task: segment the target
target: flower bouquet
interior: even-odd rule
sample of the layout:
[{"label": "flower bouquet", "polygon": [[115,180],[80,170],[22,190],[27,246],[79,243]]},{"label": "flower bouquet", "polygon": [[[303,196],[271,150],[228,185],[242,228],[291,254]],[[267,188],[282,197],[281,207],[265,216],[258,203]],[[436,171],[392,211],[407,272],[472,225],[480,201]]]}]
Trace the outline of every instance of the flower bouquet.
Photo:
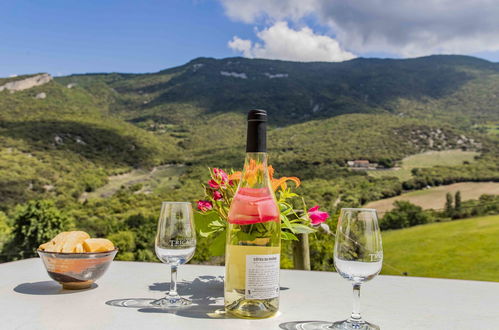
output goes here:
[{"label": "flower bouquet", "polygon": [[[228,222],[229,209],[233,198],[236,193],[237,187],[242,175],[240,171],[228,174],[223,170],[218,168],[210,169],[210,179],[207,184],[203,184],[205,199],[197,201],[197,207],[198,211],[196,224],[198,229],[199,235],[203,237],[214,237],[209,249],[211,256],[219,256],[223,255],[225,251],[226,233]],[[298,240],[297,234],[305,234],[314,233],[319,225],[326,221],[329,216],[327,212],[319,211],[319,206],[315,206],[306,211],[305,201],[301,197],[301,203],[304,209],[296,209],[293,205],[293,199],[300,199],[300,196],[293,191],[293,186],[288,185],[288,182],[294,182],[294,188],[299,187],[301,183],[300,179],[296,177],[290,177],[274,178],[274,170],[272,166],[268,166],[268,170],[272,187],[274,191],[280,212],[281,228],[281,240]]]}]

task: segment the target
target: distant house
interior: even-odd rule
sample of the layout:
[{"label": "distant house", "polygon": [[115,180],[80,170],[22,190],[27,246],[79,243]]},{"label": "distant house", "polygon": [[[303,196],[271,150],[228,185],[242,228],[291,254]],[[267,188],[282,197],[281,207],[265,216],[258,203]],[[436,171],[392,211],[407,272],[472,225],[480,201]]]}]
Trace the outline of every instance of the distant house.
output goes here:
[{"label": "distant house", "polygon": [[370,167],[370,163],[369,160],[354,160],[353,162],[353,166],[351,167],[360,168],[368,168]]}]

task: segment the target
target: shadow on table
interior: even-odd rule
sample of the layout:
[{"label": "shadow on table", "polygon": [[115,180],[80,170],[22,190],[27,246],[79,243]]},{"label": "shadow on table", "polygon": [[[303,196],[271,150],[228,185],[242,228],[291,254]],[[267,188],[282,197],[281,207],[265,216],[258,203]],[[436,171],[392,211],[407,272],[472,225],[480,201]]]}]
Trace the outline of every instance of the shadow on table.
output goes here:
[{"label": "shadow on table", "polygon": [[[200,276],[191,282],[180,282],[177,286],[177,290],[180,296],[185,296],[193,301],[193,305],[213,305],[217,303],[217,301],[224,297],[224,287],[223,276]],[[158,291],[167,292],[170,288],[170,282],[162,282],[160,283],[154,283],[148,287],[150,291]]]},{"label": "shadow on table", "polygon": [[13,290],[18,293],[24,294],[35,295],[51,295],[68,294],[77,293],[85,291],[92,290],[98,287],[97,283],[93,283],[91,287],[87,289],[75,290],[69,290],[63,289],[61,285],[54,281],[41,281],[29,283],[28,282],[17,285]]},{"label": "shadow on table", "polygon": [[161,313],[174,314],[180,316],[191,318],[214,319],[221,319],[234,318],[231,316],[226,314],[224,308],[224,304],[216,305],[196,305],[194,304],[187,307],[177,308],[156,308],[152,307],[144,308],[139,309],[138,311],[144,313]]},{"label": "shadow on table", "polygon": [[282,329],[287,330],[302,330],[313,329],[318,330],[322,329],[326,330],[327,329],[331,329],[330,327],[331,323],[330,322],[320,321],[294,321],[290,322],[282,323],[278,326]]},{"label": "shadow on table", "polygon": [[[177,290],[180,295],[190,299],[193,304],[189,306],[178,308],[162,308],[151,306],[151,303],[157,299],[147,298],[134,298],[118,299],[107,301],[106,304],[112,306],[119,307],[138,308],[138,312],[149,313],[168,313],[191,318],[231,318],[225,314],[222,299],[224,295],[223,276],[201,276],[190,282],[179,282],[177,285]],[[170,286],[170,282],[163,282],[161,283],[154,283],[148,287],[150,291],[160,291],[164,292],[169,290]]]}]

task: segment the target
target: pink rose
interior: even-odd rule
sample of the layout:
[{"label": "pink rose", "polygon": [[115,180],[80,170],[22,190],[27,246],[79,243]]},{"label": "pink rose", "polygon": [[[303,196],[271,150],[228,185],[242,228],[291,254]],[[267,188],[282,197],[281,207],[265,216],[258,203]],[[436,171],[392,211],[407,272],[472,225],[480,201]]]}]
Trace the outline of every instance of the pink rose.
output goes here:
[{"label": "pink rose", "polygon": [[222,194],[218,191],[214,191],[213,194],[213,199],[216,201],[221,200],[223,198]]},{"label": "pink rose", "polygon": [[325,222],[328,217],[329,219],[329,214],[326,212],[319,211],[319,206],[317,205],[308,210],[308,215],[311,220],[312,225],[318,225],[321,223]]},{"label": "pink rose", "polygon": [[208,184],[211,188],[216,189],[220,188],[220,186],[217,182],[213,180],[209,180],[208,183]]},{"label": "pink rose", "polygon": [[229,178],[226,172],[221,169],[215,168],[213,168],[214,179],[219,182],[223,184],[226,184],[229,180]]},{"label": "pink rose", "polygon": [[211,202],[209,201],[199,200],[197,203],[197,207],[201,212],[205,212],[211,210],[212,208],[213,207]]}]

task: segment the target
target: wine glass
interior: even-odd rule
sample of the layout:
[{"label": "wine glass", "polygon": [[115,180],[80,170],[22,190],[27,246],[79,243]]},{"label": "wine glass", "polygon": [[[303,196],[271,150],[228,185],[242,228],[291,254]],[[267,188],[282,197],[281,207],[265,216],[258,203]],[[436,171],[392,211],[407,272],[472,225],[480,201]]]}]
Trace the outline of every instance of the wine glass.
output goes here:
[{"label": "wine glass", "polygon": [[194,254],[196,246],[196,240],[193,215],[192,207],[189,202],[163,202],[158,223],[157,233],[155,241],[155,251],[157,256],[162,262],[171,266],[171,275],[170,290],[164,298],[152,302],[153,305],[163,307],[180,307],[189,305],[193,302],[178,295],[177,288],[177,267],[189,261]]},{"label": "wine glass", "polygon": [[360,310],[360,290],[361,284],[373,278],[381,271],[383,256],[381,233],[378,225],[376,209],[354,208],[342,208],[337,227],[334,254],[334,263],[337,270],[340,275],[351,282],[353,286],[353,310],[351,316],[345,320],[332,323],[330,329],[360,329],[364,330],[379,329],[378,326],[367,322],[361,317]]},{"label": "wine glass", "polygon": [[346,320],[335,322],[334,323],[323,321],[302,321],[285,323],[280,325],[281,329],[292,330],[321,330],[332,329],[355,330],[380,330],[378,326],[367,322],[363,320],[360,314],[360,288],[362,283],[373,278],[381,271],[382,265],[383,255],[381,235],[377,220],[377,214],[375,209],[357,208],[342,208],[338,222],[334,251],[334,264],[339,274],[344,278],[352,282],[353,286],[353,311],[350,317]]}]

